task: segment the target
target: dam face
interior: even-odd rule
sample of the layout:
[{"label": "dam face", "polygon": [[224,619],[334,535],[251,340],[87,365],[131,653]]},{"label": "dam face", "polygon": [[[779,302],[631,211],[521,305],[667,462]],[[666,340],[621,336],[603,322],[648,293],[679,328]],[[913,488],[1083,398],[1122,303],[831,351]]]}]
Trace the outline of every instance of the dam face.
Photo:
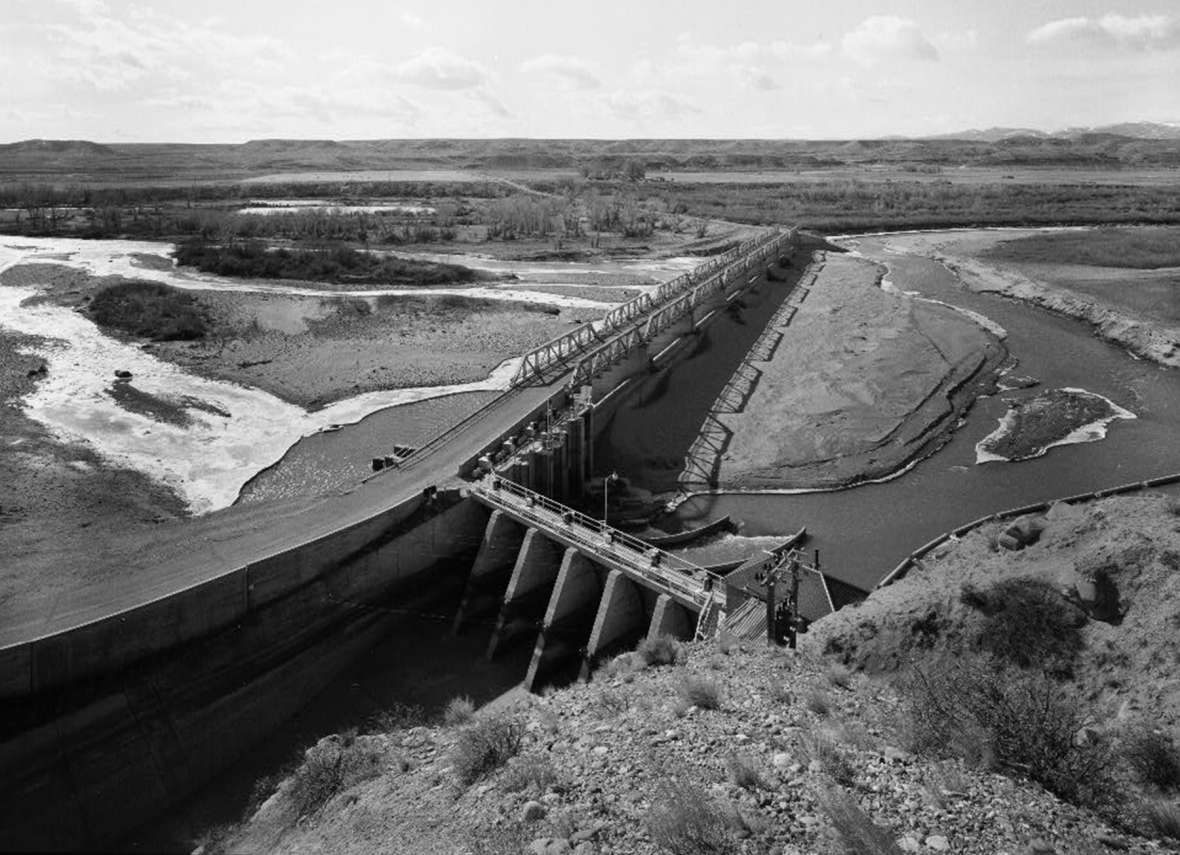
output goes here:
[{"label": "dam face", "polygon": [[[587,674],[599,660],[650,636],[690,637],[696,632],[703,605],[718,596],[675,585],[657,557],[605,530],[557,533],[470,491],[441,486],[400,502],[382,513],[116,616],[0,649],[0,841],[14,849],[73,849],[102,846],[167,810],[219,774],[311,699],[345,667],[389,632],[402,612],[458,602],[449,620],[452,633],[488,632],[485,657],[500,659],[512,651],[531,651],[522,681],[530,688]],[[763,276],[765,264],[734,279],[648,338],[620,336],[579,389],[552,394],[486,448],[494,450],[511,437],[513,450],[502,473],[545,496],[576,504],[594,467],[595,438],[636,389],[694,348],[703,329]],[[573,411],[533,443],[524,427],[557,406]],[[468,476],[479,462],[471,458],[458,466]]]}]

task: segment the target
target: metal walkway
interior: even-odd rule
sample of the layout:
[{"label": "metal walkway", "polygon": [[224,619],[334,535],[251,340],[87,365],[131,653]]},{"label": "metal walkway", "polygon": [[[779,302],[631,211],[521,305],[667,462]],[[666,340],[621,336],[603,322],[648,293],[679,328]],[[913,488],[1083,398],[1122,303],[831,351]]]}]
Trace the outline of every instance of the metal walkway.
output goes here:
[{"label": "metal walkway", "polygon": [[714,599],[713,594],[724,590],[724,579],[700,566],[651,545],[514,482],[498,476],[491,476],[473,484],[470,490],[473,496],[490,507],[501,510],[525,524],[538,529],[554,541],[581,552],[606,568],[617,570],[641,582],[644,586],[666,594],[695,611],[702,611]]}]

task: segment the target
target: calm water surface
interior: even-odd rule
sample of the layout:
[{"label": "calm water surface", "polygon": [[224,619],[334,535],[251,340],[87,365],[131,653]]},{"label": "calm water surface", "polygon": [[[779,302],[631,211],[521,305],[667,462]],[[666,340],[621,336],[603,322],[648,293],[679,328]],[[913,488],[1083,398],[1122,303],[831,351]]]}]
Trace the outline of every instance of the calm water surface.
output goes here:
[{"label": "calm water surface", "polygon": [[1088,325],[996,295],[971,293],[943,265],[924,257],[886,254],[880,241],[865,239],[858,248],[866,257],[889,264],[895,286],[986,315],[1008,331],[1006,346],[1018,361],[1017,372],[1041,380],[1040,389],[1076,387],[1100,394],[1135,413],[1137,420],[1113,422],[1103,441],[1052,448],[1044,457],[1016,463],[975,464],[975,444],[994,429],[1007,407],[999,396],[979,400],[946,447],[895,480],[837,492],[783,496],[729,496],[696,498],[681,509],[684,516],[709,518],[728,513],[744,521],[743,534],[779,533],[806,524],[812,537],[809,546],[819,548],[825,571],[860,587],[870,587],[915,548],[942,532],[1002,509],[1141,480],[1180,471],[1180,372],[1133,358],[1124,351],[1095,338]]}]

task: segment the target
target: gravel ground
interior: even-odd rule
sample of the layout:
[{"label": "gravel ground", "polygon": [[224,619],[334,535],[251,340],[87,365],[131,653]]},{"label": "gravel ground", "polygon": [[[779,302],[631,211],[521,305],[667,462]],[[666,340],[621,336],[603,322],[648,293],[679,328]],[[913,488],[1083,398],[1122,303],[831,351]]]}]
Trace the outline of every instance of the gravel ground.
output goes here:
[{"label": "gravel ground", "polygon": [[[377,853],[654,853],[668,850],[669,839],[652,828],[653,818],[667,816],[672,828],[697,828],[708,845],[690,849],[687,839],[671,851],[794,855],[888,851],[883,848],[845,848],[835,829],[872,831],[904,852],[1007,853],[1159,852],[1158,846],[1116,833],[1086,811],[1061,802],[1037,786],[949,762],[930,761],[899,748],[899,699],[886,684],[830,668],[811,655],[704,641],[688,647],[680,665],[644,669],[636,656],[625,655],[598,672],[592,681],[537,697],[506,698],[480,716],[516,715],[525,729],[520,756],[467,787],[457,781],[453,763],[457,744],[470,738],[470,725],[398,729],[356,739],[349,756],[366,758],[367,767],[321,808],[298,814],[288,778],[251,819],[222,842],[227,851]],[[312,765],[341,756],[341,738],[329,737],[307,752]],[[716,709],[686,699],[690,684],[716,690]]]}]

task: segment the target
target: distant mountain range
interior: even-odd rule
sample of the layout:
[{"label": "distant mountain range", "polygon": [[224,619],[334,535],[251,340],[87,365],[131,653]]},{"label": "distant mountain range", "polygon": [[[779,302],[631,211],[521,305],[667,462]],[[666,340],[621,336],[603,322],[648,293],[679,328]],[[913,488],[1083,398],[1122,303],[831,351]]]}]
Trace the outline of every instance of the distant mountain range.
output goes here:
[{"label": "distant mountain range", "polygon": [[1094,127],[1073,127],[1053,132],[1027,128],[994,127],[982,130],[977,129],[925,137],[925,139],[961,140],[983,142],[999,142],[1016,138],[1067,139],[1101,136],[1114,136],[1152,140],[1180,140],[1180,123],[1127,122]]}]

